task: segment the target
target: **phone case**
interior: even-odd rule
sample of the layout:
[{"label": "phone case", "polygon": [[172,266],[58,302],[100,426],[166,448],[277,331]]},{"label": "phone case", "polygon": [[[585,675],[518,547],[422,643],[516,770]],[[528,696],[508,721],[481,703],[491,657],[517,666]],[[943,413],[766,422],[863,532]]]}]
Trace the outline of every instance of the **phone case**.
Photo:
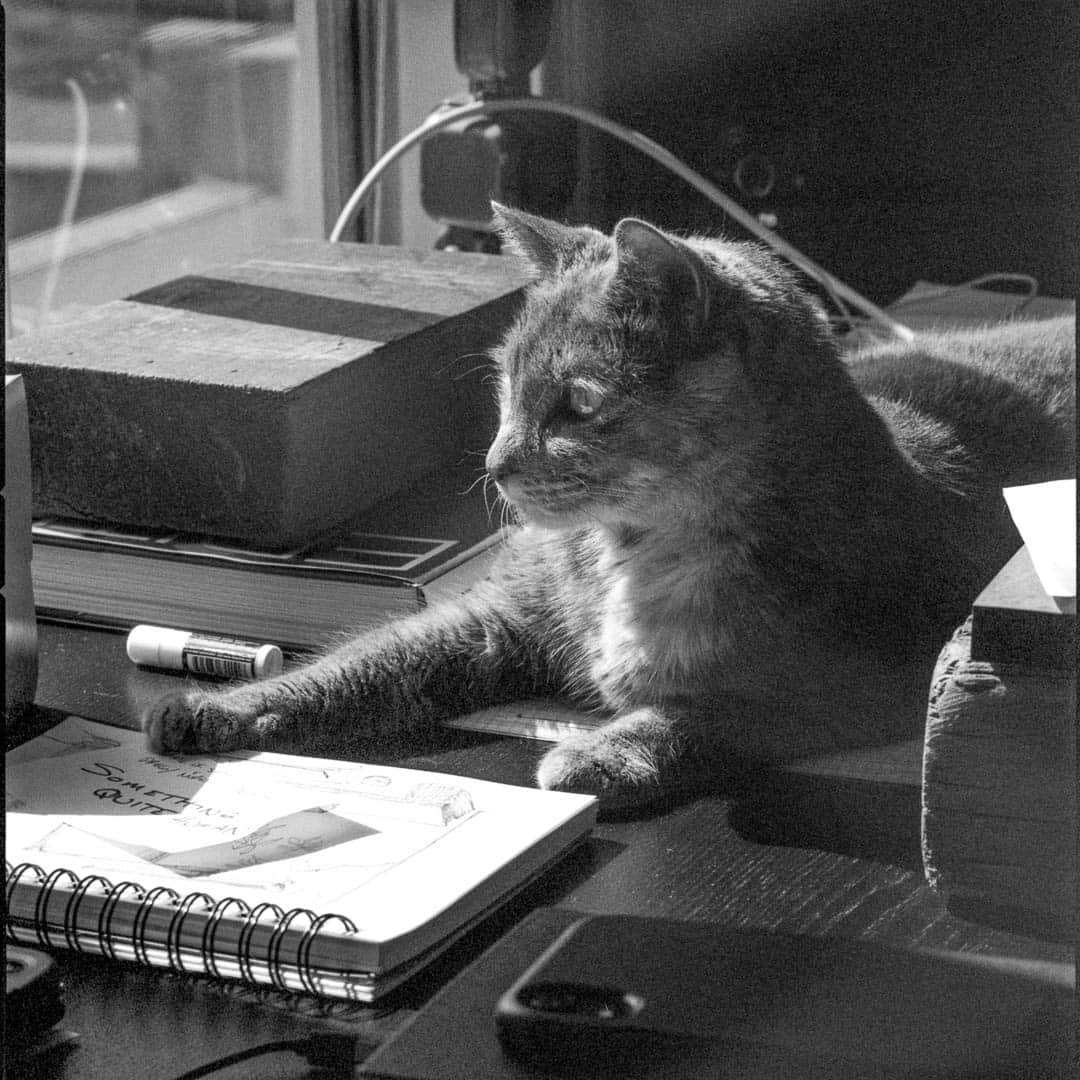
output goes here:
[{"label": "phone case", "polygon": [[580,920],[565,930],[499,999],[494,1016],[499,1037],[510,1058],[563,1075],[824,1077],[863,1079],[875,1077],[1056,1076],[1056,1070],[1037,1063],[1063,1059],[1045,1041],[1066,1032],[1071,986],[1005,969],[977,958],[944,957],[835,938],[815,938],[626,916],[597,916]]}]

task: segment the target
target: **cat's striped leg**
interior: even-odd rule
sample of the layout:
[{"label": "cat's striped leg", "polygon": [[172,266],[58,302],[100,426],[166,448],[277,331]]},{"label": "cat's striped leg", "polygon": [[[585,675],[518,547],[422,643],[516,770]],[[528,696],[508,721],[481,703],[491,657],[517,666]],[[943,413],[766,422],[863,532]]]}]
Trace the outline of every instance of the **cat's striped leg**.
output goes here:
[{"label": "cat's striped leg", "polygon": [[479,606],[444,606],[377,628],[313,663],[268,680],[219,690],[196,689],[174,694],[153,704],[143,716],[143,727],[153,748],[163,752],[220,752],[235,749],[274,750],[345,757],[360,754],[370,745],[420,738],[447,717],[549,691],[542,664],[511,619],[502,615],[498,603]]}]

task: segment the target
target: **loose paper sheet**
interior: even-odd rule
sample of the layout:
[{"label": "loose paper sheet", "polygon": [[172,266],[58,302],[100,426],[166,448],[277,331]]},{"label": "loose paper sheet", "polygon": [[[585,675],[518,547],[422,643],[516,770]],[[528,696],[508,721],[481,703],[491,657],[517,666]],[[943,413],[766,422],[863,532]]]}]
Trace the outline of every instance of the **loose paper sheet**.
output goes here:
[{"label": "loose paper sheet", "polygon": [[1027,548],[1042,586],[1050,597],[1072,598],[1075,604],[1076,589],[1076,481],[1072,479],[1006,488],[1004,495],[1015,523]]}]

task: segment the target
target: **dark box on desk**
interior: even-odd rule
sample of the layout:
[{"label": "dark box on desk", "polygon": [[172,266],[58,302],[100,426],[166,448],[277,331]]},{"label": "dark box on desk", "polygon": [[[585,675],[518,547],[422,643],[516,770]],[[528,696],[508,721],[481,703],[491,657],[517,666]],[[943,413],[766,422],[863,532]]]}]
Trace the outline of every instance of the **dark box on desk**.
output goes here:
[{"label": "dark box on desk", "polygon": [[35,513],[203,533],[284,549],[331,529],[382,497],[487,445],[496,424],[493,396],[483,382],[486,354],[516,314],[525,277],[515,262],[496,256],[296,241],[241,264],[174,281],[129,298],[103,305],[48,333],[9,341],[7,370],[24,374],[29,405]]},{"label": "dark box on desk", "polygon": [[972,611],[971,658],[977,661],[1024,664],[1030,667],[1074,671],[1076,666],[1075,603],[1056,599],[1047,594],[1040,581],[1027,548],[1022,547],[975,600]]}]

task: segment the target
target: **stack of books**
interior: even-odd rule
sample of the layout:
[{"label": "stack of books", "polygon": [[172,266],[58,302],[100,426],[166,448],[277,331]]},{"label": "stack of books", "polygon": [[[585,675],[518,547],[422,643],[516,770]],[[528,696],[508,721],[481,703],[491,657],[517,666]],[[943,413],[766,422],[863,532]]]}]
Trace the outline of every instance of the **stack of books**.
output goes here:
[{"label": "stack of books", "polygon": [[424,486],[386,498],[343,529],[310,544],[282,552],[171,531],[157,532],[44,517],[33,521],[33,587],[39,618],[126,629],[140,622],[267,641],[292,650],[316,649],[387,619],[420,610],[432,596],[461,595],[485,577],[501,536],[497,510],[487,505],[480,491],[466,492],[476,473],[458,469],[431,478]]}]

